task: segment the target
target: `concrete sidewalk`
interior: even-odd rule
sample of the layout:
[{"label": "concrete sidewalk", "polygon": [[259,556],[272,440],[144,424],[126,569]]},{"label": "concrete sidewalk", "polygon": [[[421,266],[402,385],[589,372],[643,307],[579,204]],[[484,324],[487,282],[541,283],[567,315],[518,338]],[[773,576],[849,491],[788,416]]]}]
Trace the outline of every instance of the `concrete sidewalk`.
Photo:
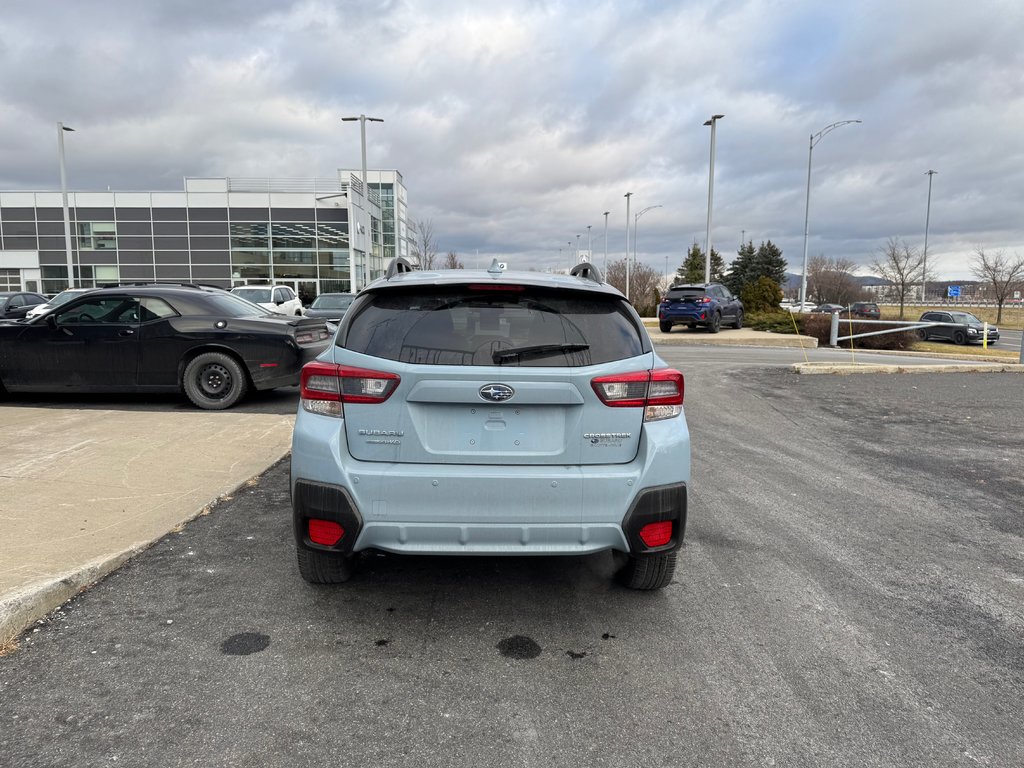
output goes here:
[{"label": "concrete sidewalk", "polygon": [[22,630],[178,526],[202,513],[208,505],[265,470],[289,452],[294,416],[202,411],[89,410],[0,406],[6,448],[0,455],[0,647]]}]

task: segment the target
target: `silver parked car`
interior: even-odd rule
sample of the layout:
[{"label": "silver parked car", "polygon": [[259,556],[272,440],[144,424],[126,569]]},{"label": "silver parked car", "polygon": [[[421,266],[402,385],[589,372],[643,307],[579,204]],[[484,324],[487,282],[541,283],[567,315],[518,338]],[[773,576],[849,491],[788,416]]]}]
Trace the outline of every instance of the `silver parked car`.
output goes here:
[{"label": "silver parked car", "polygon": [[490,269],[415,272],[398,258],[387,274],[361,292],[341,322],[334,344],[302,370],[300,403],[293,435],[291,477],[294,528],[300,573],[307,581],[321,583],[347,581],[360,552],[485,555],[575,555],[612,550],[624,561],[619,578],[632,589],[658,589],[670,582],[685,529],[690,462],[689,434],[683,412],[684,376],[660,360],[639,317],[619,291],[601,281],[595,267],[579,265],[568,275],[502,271],[496,260]]}]

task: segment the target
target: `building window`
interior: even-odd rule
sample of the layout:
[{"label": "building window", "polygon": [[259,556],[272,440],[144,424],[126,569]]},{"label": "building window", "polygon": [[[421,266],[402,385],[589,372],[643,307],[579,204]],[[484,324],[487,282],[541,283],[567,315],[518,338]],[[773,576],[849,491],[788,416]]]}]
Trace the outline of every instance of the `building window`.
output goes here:
[{"label": "building window", "polygon": [[114,222],[78,222],[77,227],[79,250],[112,250],[117,248],[116,230]]},{"label": "building window", "polygon": [[0,269],[0,290],[7,291],[19,291],[21,288],[21,278],[19,269]]}]

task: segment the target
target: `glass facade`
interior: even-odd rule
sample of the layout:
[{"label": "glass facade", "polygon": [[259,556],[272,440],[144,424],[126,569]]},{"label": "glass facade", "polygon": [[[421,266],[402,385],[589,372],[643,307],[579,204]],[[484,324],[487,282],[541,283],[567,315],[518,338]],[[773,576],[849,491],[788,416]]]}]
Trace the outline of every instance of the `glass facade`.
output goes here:
[{"label": "glass facade", "polygon": [[[323,292],[351,292],[362,285],[367,258],[371,280],[381,276],[390,259],[405,252],[398,240],[406,225],[395,218],[404,214],[405,190],[397,171],[373,172],[386,183],[370,183],[370,202],[362,198],[355,175],[340,171],[337,179],[321,180],[186,179],[184,192],[101,193],[77,192],[70,197],[69,232],[75,286],[89,287],[116,282],[197,282],[229,288],[239,284],[274,281],[288,284],[308,301]],[[41,292],[54,295],[68,286],[68,269],[63,210],[56,192],[0,192],[0,269],[8,269],[22,281],[38,281]]]}]

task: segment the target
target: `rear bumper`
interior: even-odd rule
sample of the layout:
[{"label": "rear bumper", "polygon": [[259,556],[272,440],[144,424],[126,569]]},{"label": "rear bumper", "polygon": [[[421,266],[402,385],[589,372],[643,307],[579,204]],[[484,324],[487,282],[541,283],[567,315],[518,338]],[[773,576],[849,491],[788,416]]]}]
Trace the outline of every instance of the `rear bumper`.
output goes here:
[{"label": "rear bumper", "polygon": [[[682,418],[647,425],[635,460],[626,464],[569,466],[530,466],[419,464],[356,461],[349,454],[340,420],[299,411],[292,447],[292,501],[297,545],[320,549],[305,536],[309,517],[337,520],[347,531],[338,546],[349,552],[371,549],[410,554],[525,555],[582,554],[611,549],[635,554],[673,550],[684,540],[690,460],[688,431]],[[646,548],[638,534],[643,524],[674,520],[672,541],[655,549]]]},{"label": "rear bumper", "polygon": [[[293,526],[297,544],[305,548],[346,554],[371,549],[403,554],[490,555],[556,555],[587,554],[611,549],[634,554],[651,554],[672,551],[681,545],[685,534],[687,489],[683,483],[644,491],[619,523],[499,523],[391,522],[365,519],[345,488],[300,480],[293,487]],[[312,518],[335,521],[341,525],[345,534],[337,544],[329,547],[313,543],[308,536],[308,521]],[[650,522],[673,521],[673,535],[667,544],[653,548],[645,546],[639,531]]]},{"label": "rear bumper", "polygon": [[307,363],[315,359],[331,344],[331,340],[326,340],[321,343],[301,346],[293,349],[294,361],[278,363],[272,366],[264,367],[261,363],[248,360],[246,362],[254,388],[258,390],[264,390],[297,385],[300,381],[301,369]]},{"label": "rear bumper", "polygon": [[714,310],[692,307],[685,310],[679,310],[674,308],[666,310],[659,309],[658,317],[659,321],[677,323],[694,323],[707,322],[712,316]]}]

